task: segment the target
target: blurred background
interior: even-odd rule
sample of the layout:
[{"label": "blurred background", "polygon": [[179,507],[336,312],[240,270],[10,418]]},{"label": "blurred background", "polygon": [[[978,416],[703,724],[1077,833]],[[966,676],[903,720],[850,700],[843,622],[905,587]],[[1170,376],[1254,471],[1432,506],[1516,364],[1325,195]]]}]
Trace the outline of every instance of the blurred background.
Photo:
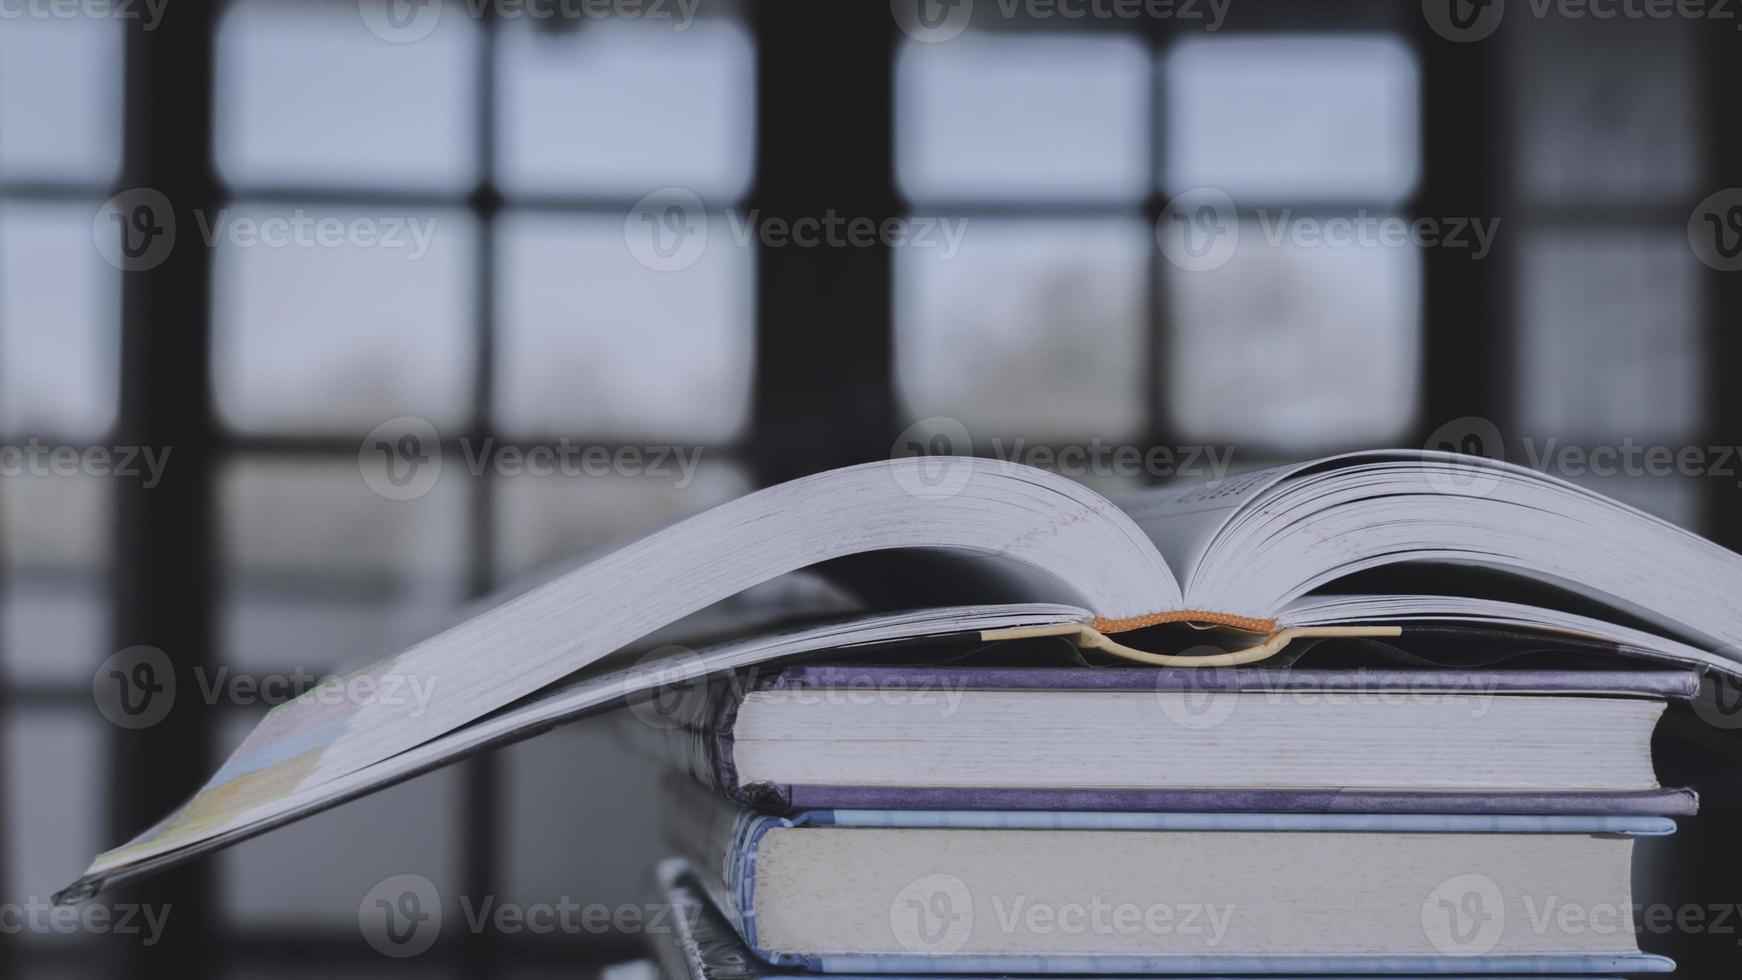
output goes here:
[{"label": "blurred background", "polygon": [[[130,838],[186,798],[275,699],[212,685],[237,676],[288,685],[398,649],[465,603],[551,565],[764,485],[833,466],[939,446],[1053,467],[1109,492],[1348,449],[1403,445],[1497,453],[1607,491],[1733,547],[1742,546],[1742,395],[1730,384],[1742,297],[1742,33],[1725,7],[1557,3],[1030,0],[609,0],[3,0],[0,4],[0,447],[0,736],[5,837],[0,955],[21,976],[568,976],[637,954],[635,937],[445,932],[436,952],[406,962],[382,959],[357,934],[358,900],[383,877],[416,871],[453,894],[532,902],[635,902],[657,847],[651,775],[589,722],[415,780],[125,891],[114,900],[172,906],[168,931],[153,945],[19,916],[75,876],[97,850]],[[108,657],[143,644],[169,654],[181,694],[162,721],[128,729],[93,706]],[[435,430],[443,467],[411,484],[379,438],[412,424]],[[550,474],[513,461],[566,446],[608,454],[612,465]]]}]

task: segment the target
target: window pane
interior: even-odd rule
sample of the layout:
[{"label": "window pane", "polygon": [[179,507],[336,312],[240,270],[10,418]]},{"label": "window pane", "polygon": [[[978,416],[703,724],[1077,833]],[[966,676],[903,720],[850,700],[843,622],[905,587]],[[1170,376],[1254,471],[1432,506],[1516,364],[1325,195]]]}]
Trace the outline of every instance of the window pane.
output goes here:
[{"label": "window pane", "polygon": [[[85,709],[65,711],[42,709],[8,711],[4,725],[4,755],[6,786],[6,901],[46,903],[51,893],[87,864],[98,848],[104,846],[106,808],[102,790],[105,762],[104,741],[113,731],[87,703]],[[89,937],[60,934],[45,927],[31,930],[26,920],[24,938],[33,942],[78,942]]]},{"label": "window pane", "polygon": [[753,353],[752,250],[735,242],[729,223],[719,216],[709,221],[700,249],[683,268],[662,272],[640,262],[627,235],[645,234],[639,225],[618,217],[513,214],[503,218],[499,235],[497,422],[507,432],[532,435],[562,433],[716,442],[731,438],[742,428],[748,413]]},{"label": "window pane", "polygon": [[102,260],[93,241],[93,218],[99,205],[12,202],[0,203],[0,434],[95,440],[113,425],[117,409],[118,361],[119,271]]},{"label": "window pane", "polygon": [[1414,246],[1301,244],[1291,237],[1270,245],[1257,221],[1242,221],[1237,246],[1226,264],[1207,269],[1167,268],[1172,304],[1172,347],[1168,357],[1167,403],[1183,438],[1298,453],[1393,441],[1410,430],[1417,408],[1420,335],[1420,255]]},{"label": "window pane", "polygon": [[107,183],[119,169],[121,152],[120,71],[123,63],[121,21],[90,17],[58,17],[0,16],[0,180],[78,181],[94,184]]},{"label": "window pane", "polygon": [[406,29],[433,28],[410,44],[394,41],[392,28],[369,17],[381,4],[359,4],[334,2],[290,3],[273,0],[236,0],[222,20],[217,41],[216,156],[224,178],[237,185],[288,183],[293,185],[366,183],[394,188],[465,189],[476,178],[475,111],[481,32],[462,2],[409,5],[418,11]]},{"label": "window pane", "polygon": [[1518,179],[1526,200],[1533,202],[1673,200],[1694,190],[1700,167],[1698,107],[1703,103],[1694,72],[1702,60],[1697,38],[1682,21],[1571,19],[1557,17],[1544,20],[1521,18],[1521,30],[1510,47],[1510,67],[1518,82],[1509,88]]},{"label": "window pane", "polygon": [[[473,307],[476,241],[474,220],[462,212],[372,213],[239,206],[222,212],[215,264],[214,357],[218,406],[238,429],[341,431],[358,435],[386,419],[406,414],[419,415],[441,428],[467,419],[472,386],[469,365],[474,354]],[[322,239],[315,222],[339,223],[371,231]]]},{"label": "window pane", "polygon": [[[667,846],[662,831],[659,767],[643,763],[614,728],[628,721],[612,715],[570,725],[503,750],[507,812],[500,831],[507,901],[555,903],[564,896],[584,905],[598,902],[610,905],[645,902],[649,870]],[[548,842],[574,837],[576,827],[585,827],[588,839],[611,841],[610,847],[552,848]],[[559,781],[551,778],[553,771],[565,774]]]},{"label": "window pane", "polygon": [[1173,193],[1201,186],[1217,187],[1245,205],[1284,198],[1289,201],[1339,199],[1390,202],[1409,196],[1418,179],[1418,69],[1412,52],[1402,42],[1382,36],[1284,37],[1260,38],[1191,38],[1176,45],[1166,56],[1162,84],[1166,102],[1164,185]]},{"label": "window pane", "polygon": [[679,472],[674,476],[536,476],[524,474],[499,479],[496,492],[495,563],[497,581],[506,581],[547,566],[574,562],[597,549],[622,545],[682,518],[743,495],[753,488],[737,465],[718,460],[696,447],[683,447],[686,463],[675,458],[666,464]]},{"label": "window pane", "polygon": [[6,560],[2,571],[11,576],[53,576],[88,573],[107,566],[111,560],[112,508],[111,478],[84,474],[72,476],[18,474],[0,479],[0,555]]},{"label": "window pane", "polygon": [[[448,767],[302,820],[219,855],[224,914],[238,927],[323,927],[338,935],[359,939],[359,908],[379,883],[411,873],[429,879],[442,903],[445,923],[464,923],[460,915],[463,795],[462,770]],[[227,722],[221,744],[227,749],[239,745],[260,715],[236,710]]]},{"label": "window pane", "polygon": [[91,672],[110,652],[107,581],[112,539],[112,482],[89,474],[74,477],[17,475],[0,478],[0,654],[8,679],[21,682],[89,684]]},{"label": "window pane", "polygon": [[908,413],[916,417],[943,415],[961,420],[978,443],[991,436],[1036,440],[1136,436],[1147,422],[1146,269],[1153,243],[1137,220],[998,220],[974,218],[960,230],[960,250],[907,248],[896,254],[896,354],[898,387]]},{"label": "window pane", "polygon": [[628,193],[632,198],[664,186],[679,185],[710,199],[727,199],[742,193],[750,177],[754,112],[754,60],[751,42],[741,27],[727,19],[702,20],[679,32],[676,21],[602,21],[559,33],[520,19],[506,24],[499,37],[497,111],[501,181],[508,192]]},{"label": "window pane", "polygon": [[901,185],[914,200],[983,199],[1023,195],[1079,200],[1137,200],[1145,193],[1150,144],[1149,55],[1136,38],[1059,35],[994,37],[967,35],[948,44],[906,43],[897,63],[897,162]]},{"label": "window pane", "polygon": [[1529,435],[1567,440],[1679,437],[1694,433],[1703,396],[1698,299],[1702,272],[1679,228],[1672,231],[1561,231],[1532,233],[1524,238],[1519,276],[1519,402],[1521,419]]},{"label": "window pane", "polygon": [[225,594],[221,605],[225,663],[250,670],[319,672],[370,662],[434,633],[454,611],[463,595],[467,479],[459,460],[442,460],[442,474],[427,494],[406,501],[381,498],[362,481],[356,459],[321,460],[253,458],[227,468],[221,486]]}]

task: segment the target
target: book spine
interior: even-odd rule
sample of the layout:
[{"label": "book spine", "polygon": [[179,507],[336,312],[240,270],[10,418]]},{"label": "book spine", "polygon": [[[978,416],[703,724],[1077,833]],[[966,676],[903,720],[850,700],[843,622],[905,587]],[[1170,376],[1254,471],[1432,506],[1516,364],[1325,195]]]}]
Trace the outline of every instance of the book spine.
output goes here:
[{"label": "book spine", "polygon": [[676,854],[688,862],[696,881],[751,948],[755,945],[753,893],[754,888],[756,841],[771,827],[790,826],[790,822],[731,802],[707,791],[691,781],[672,773],[664,786],[663,834]]},{"label": "book spine", "polygon": [[740,785],[732,755],[733,728],[743,692],[740,685],[733,678],[719,678],[678,690],[673,704],[655,709],[619,711],[617,733],[623,742],[658,765],[681,774],[709,792],[742,805],[781,810],[789,808],[791,796],[787,788],[762,785],[747,787]]}]

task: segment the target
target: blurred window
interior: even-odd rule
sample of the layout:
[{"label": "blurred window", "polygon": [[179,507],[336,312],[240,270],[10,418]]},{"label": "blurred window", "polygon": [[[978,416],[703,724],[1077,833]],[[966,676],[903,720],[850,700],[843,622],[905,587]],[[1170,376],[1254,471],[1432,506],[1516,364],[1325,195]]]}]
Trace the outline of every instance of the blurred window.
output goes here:
[{"label": "blurred window", "polygon": [[1561,474],[1697,531],[1700,525],[1697,473],[1653,474],[1641,462],[1650,446],[1674,455],[1686,446],[1704,446],[1700,424],[1706,376],[1702,346],[1701,276],[1708,273],[1691,244],[1690,205],[1714,189],[1699,185],[1701,134],[1693,115],[1701,101],[1695,81],[1699,37],[1684,19],[1618,23],[1595,19],[1526,19],[1508,40],[1508,69],[1519,78],[1510,117],[1516,221],[1516,400],[1523,454],[1541,460],[1566,450],[1593,462],[1631,451],[1634,462],[1566,467]]},{"label": "blurred window", "polygon": [[223,15],[217,38],[215,152],[221,174],[230,184],[244,190],[277,185],[466,192],[478,178],[478,134],[472,103],[481,78],[483,30],[459,0],[435,0],[416,17],[431,17],[430,33],[405,42],[378,36],[355,3],[233,0]]},{"label": "blurred window", "polygon": [[1160,75],[1166,127],[1160,167],[1163,194],[1171,201],[1160,228],[1168,344],[1161,350],[1165,411],[1179,439],[1292,455],[1393,442],[1411,429],[1417,409],[1421,322],[1421,257],[1409,231],[1408,205],[1419,181],[1419,77],[1414,55],[1402,41],[1386,35],[1293,35],[1189,37],[1167,50]]},{"label": "blurred window", "polygon": [[896,249],[894,305],[898,391],[908,413],[915,417],[942,415],[961,420],[983,452],[995,438],[1001,444],[1139,438],[1148,427],[1148,257],[1154,245],[1141,216],[1149,182],[1152,57],[1140,39],[1123,35],[969,34],[945,44],[907,43],[897,59],[897,175],[914,211],[908,243]]},{"label": "blurred window", "polygon": [[[947,43],[906,43],[897,64],[897,168],[918,229],[935,226],[935,247],[903,247],[895,255],[897,385],[909,417],[947,416],[963,423],[981,453],[1022,440],[1053,444],[1174,440],[1233,445],[1247,458],[1389,442],[1409,431],[1415,419],[1421,369],[1421,259],[1408,217],[1420,179],[1419,69],[1410,47],[1392,34],[1191,35],[1154,50],[1135,36],[1117,33],[969,32]],[[1181,231],[1198,236],[1181,252]]]},{"label": "blurred window", "polygon": [[[103,452],[116,423],[121,272],[103,258],[97,237],[110,229],[96,219],[120,171],[123,24],[113,19],[20,15],[22,8],[0,18],[0,445],[9,455],[9,472],[0,475],[0,687],[5,799],[4,902],[17,908],[47,901],[52,890],[110,840],[105,820],[109,727],[91,705],[93,677],[110,649],[113,488],[81,464],[63,465],[72,453],[81,461]],[[73,937],[39,922],[7,938],[11,954],[80,974],[102,968]]]},{"label": "blurred window", "polygon": [[[252,677],[300,683],[392,653],[452,622],[469,597],[574,560],[578,553],[645,532],[748,490],[735,446],[748,417],[753,354],[753,250],[732,237],[725,216],[751,185],[755,48],[741,23],[713,11],[683,22],[652,17],[479,18],[480,4],[435,0],[383,19],[381,3],[233,0],[221,17],[216,43],[215,163],[232,199],[191,230],[213,249],[213,394],[230,446],[217,482],[221,542],[218,662]],[[466,829],[524,823],[504,799],[476,795],[464,768],[435,775],[292,829],[282,845],[238,850],[221,861],[225,914],[237,929],[354,936],[356,898],[378,879],[415,866],[451,896],[468,861]],[[677,193],[682,218],[711,227],[706,246],[674,263],[642,235],[668,232],[666,208],[636,202]],[[429,480],[401,486],[375,479],[377,441]],[[273,699],[234,707],[219,749],[226,752]],[[409,808],[446,816],[402,835],[392,819]]]}]

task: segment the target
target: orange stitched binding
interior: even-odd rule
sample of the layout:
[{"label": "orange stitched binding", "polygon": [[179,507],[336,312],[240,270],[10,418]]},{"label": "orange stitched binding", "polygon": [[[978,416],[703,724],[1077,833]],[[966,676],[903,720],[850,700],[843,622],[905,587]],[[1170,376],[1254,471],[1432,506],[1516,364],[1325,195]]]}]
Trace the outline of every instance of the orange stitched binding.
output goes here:
[{"label": "orange stitched binding", "polygon": [[1274,618],[1265,619],[1199,610],[1175,610],[1122,619],[1108,619],[1096,616],[1090,626],[1105,635],[1172,623],[1188,623],[1196,625],[1223,626],[1266,635],[1276,632],[1278,623]]}]

